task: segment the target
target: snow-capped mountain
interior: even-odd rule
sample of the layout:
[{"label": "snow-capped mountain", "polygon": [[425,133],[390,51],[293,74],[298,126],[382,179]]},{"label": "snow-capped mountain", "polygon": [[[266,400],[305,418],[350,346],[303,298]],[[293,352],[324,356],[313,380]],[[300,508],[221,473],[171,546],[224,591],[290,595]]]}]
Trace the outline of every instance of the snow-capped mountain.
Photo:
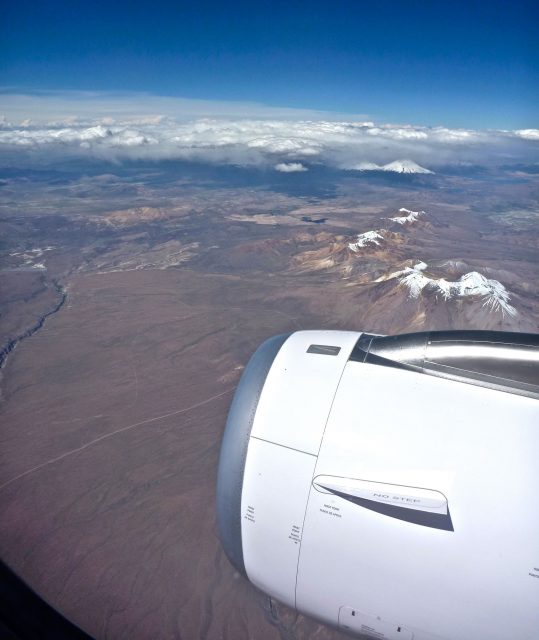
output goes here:
[{"label": "snow-capped mountain", "polygon": [[362,162],[349,168],[353,170],[362,171],[378,171],[391,172],[405,174],[433,174],[434,172],[419,165],[413,161],[408,159],[403,159],[401,160],[397,160],[384,165],[380,165],[370,162]]},{"label": "snow-capped mountain", "polygon": [[[360,249],[370,245],[380,245],[380,243],[389,232],[385,229],[378,229],[365,232],[357,235],[356,241],[348,244],[348,248],[355,253]],[[390,218],[388,219],[401,225],[409,224],[417,221],[420,216],[425,215],[425,211],[414,211],[404,208],[400,208],[398,213],[402,213],[405,215]]]},{"label": "snow-capped mountain", "polygon": [[487,278],[478,272],[474,271],[464,274],[456,281],[449,281],[444,278],[432,278],[424,274],[428,266],[425,262],[419,262],[412,267],[408,267],[392,274],[388,278],[397,278],[401,284],[408,289],[410,297],[418,298],[424,290],[441,294],[445,300],[475,296],[483,297],[483,305],[492,311],[500,311],[503,315],[516,316],[517,312],[515,308],[509,304],[510,296],[506,289],[499,281]]},{"label": "snow-capped mountain", "polygon": [[413,174],[433,174],[434,172],[419,165],[411,160],[398,160],[382,166],[382,170],[400,173]]},{"label": "snow-capped mountain", "polygon": [[362,234],[358,235],[355,243],[349,243],[348,248],[354,252],[356,252],[361,248],[371,244],[379,245],[381,240],[383,240],[383,234],[386,230],[382,229],[377,231],[368,231]]},{"label": "snow-capped mountain", "polygon": [[414,211],[404,208],[400,208],[398,213],[403,213],[406,215],[394,217],[389,218],[390,220],[402,225],[414,222],[421,216],[426,213],[423,211]]}]

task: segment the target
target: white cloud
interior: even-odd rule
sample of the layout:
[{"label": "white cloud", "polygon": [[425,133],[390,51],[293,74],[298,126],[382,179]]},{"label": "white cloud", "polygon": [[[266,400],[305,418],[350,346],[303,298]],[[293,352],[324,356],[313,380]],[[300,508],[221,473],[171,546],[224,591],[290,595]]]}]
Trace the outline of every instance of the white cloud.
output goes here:
[{"label": "white cloud", "polygon": [[98,93],[53,93],[24,96],[4,93],[1,99],[6,118],[0,117],[0,164],[22,166],[30,162],[49,163],[74,158],[116,161],[142,159],[180,159],[222,164],[274,167],[278,171],[305,171],[310,163],[339,168],[361,168],[394,167],[398,158],[407,158],[408,166],[430,169],[447,164],[476,164],[491,165],[534,161],[537,153],[538,130],[530,129],[514,131],[476,130],[372,123],[357,118],[304,110],[282,109],[253,104],[186,100],[141,94],[126,96]]},{"label": "white cloud", "polygon": [[539,129],[522,129],[524,130],[519,130],[515,131],[515,134],[525,139],[534,140],[539,140]]},{"label": "white cloud", "polygon": [[278,171],[286,173],[299,172],[303,172],[308,170],[303,164],[299,163],[277,163],[274,168]]},{"label": "white cloud", "polygon": [[[10,92],[0,89],[0,112],[9,122],[18,123],[28,120],[35,125],[55,123],[67,125],[90,123],[113,124],[119,121],[128,122],[133,125],[154,123],[165,118],[172,118],[179,123],[204,118],[241,119],[247,118],[300,120],[309,119],[342,119],[342,114],[332,114],[318,110],[267,106],[259,103],[234,101],[201,100],[169,96],[162,96],[141,92],[57,91],[39,91],[30,93]],[[353,114],[352,119],[365,119],[363,114]],[[0,127],[3,120],[0,114]]]}]

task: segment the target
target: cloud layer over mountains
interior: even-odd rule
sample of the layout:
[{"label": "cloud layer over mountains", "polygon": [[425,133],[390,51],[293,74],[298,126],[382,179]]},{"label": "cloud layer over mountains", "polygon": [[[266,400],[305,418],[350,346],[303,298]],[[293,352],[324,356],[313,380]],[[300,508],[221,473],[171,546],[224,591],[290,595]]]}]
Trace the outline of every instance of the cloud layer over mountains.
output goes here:
[{"label": "cloud layer over mountains", "polygon": [[[80,109],[73,109],[75,116],[65,117],[67,106],[62,111],[62,118],[37,123],[32,119],[9,123],[14,111],[7,110],[8,117],[0,121],[0,165],[24,166],[30,163],[48,164],[73,158],[117,161],[144,159],[152,160],[173,159],[256,167],[272,168],[282,172],[300,172],[315,164],[353,171],[371,164],[382,165],[404,159],[431,170],[444,165],[504,165],[538,161],[539,130],[533,129],[513,131],[458,129],[409,125],[378,124],[363,121],[331,120],[329,114],[267,108],[254,109],[251,114],[242,115],[223,108],[223,117],[194,117],[196,112],[179,109],[176,118],[170,105],[161,113],[151,112],[143,106],[138,114],[134,104],[128,110],[116,104],[108,112],[101,101],[94,117]],[[44,113],[52,117],[54,111],[45,109]]]}]

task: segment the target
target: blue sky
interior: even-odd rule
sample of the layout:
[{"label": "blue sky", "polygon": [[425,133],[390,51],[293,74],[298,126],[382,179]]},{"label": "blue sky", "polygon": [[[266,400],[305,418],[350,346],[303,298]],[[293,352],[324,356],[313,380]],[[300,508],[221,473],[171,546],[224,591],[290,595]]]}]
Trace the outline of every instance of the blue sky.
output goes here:
[{"label": "blue sky", "polygon": [[7,0],[0,11],[1,47],[0,85],[7,91],[61,90],[131,92],[219,101],[252,101],[268,105],[359,114],[378,121],[480,128],[514,128],[537,127],[539,98],[538,47],[539,3],[518,1],[416,2],[412,0],[376,2],[228,2],[80,2],[74,1],[18,2]]}]

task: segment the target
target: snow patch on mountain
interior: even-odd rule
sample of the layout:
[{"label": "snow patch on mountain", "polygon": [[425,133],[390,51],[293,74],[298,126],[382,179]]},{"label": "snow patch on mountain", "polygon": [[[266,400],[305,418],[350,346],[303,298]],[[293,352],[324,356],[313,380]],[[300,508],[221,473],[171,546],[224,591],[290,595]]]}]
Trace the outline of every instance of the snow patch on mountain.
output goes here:
[{"label": "snow patch on mountain", "polygon": [[458,281],[449,281],[443,278],[438,279],[429,277],[424,273],[428,265],[423,262],[419,262],[415,265],[394,273],[389,277],[397,278],[409,291],[410,297],[418,298],[424,290],[430,290],[441,294],[445,300],[475,296],[480,296],[484,298],[483,305],[492,311],[499,312],[503,315],[516,316],[517,312],[515,308],[509,304],[510,296],[506,289],[498,280],[489,279],[475,271],[464,274]]},{"label": "snow patch on mountain", "polygon": [[379,245],[381,240],[383,240],[383,233],[385,232],[385,228],[377,231],[368,231],[362,234],[358,234],[357,238],[355,243],[349,243],[348,248],[354,252],[358,252],[359,249],[364,247],[368,245]]},{"label": "snow patch on mountain", "polygon": [[53,250],[56,247],[50,246],[45,246],[47,247],[30,249],[19,252],[13,252],[9,253],[9,257],[15,257],[18,261],[22,261],[21,267],[42,270],[46,270],[46,266],[43,261],[37,262],[36,261],[43,256],[45,252]]},{"label": "snow patch on mountain", "polygon": [[390,220],[402,225],[410,223],[417,221],[420,216],[426,213],[423,211],[414,211],[404,208],[400,208],[398,212],[403,213],[406,215],[394,217],[389,218]]}]

